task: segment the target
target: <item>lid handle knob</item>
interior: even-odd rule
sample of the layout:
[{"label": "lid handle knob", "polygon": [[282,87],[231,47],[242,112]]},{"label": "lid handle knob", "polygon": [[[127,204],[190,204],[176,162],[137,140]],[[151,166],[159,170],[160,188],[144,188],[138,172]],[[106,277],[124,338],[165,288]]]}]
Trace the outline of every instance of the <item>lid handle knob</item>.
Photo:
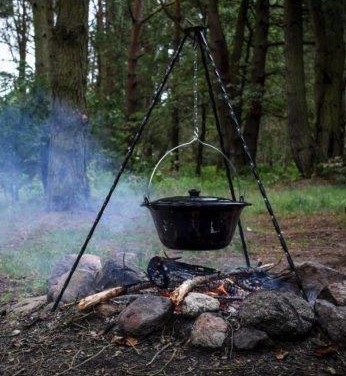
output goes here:
[{"label": "lid handle knob", "polygon": [[200,191],[196,189],[190,189],[188,192],[191,198],[192,197],[199,197]]}]

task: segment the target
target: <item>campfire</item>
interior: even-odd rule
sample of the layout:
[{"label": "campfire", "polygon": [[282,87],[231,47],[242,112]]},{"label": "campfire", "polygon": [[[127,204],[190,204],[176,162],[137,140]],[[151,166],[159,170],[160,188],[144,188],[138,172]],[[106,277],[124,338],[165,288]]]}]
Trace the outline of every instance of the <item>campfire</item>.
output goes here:
[{"label": "campfire", "polygon": [[147,271],[148,276],[150,281],[142,281],[132,285],[126,286],[120,286],[108,289],[81,299],[78,305],[79,310],[87,310],[102,302],[108,301],[115,297],[148,289],[154,287],[158,287],[158,294],[166,294],[177,308],[181,304],[188,293],[194,290],[208,294],[224,300],[234,301],[239,300],[243,300],[249,292],[258,290],[265,286],[274,285],[276,279],[283,278],[269,273],[273,265],[269,265],[259,266],[250,270],[246,269],[226,274],[213,269],[197,265],[191,265],[168,258],[163,258],[156,256],[150,260]]},{"label": "campfire", "polygon": [[[276,272],[273,264],[261,265],[251,268],[239,268],[231,272],[223,272],[212,268],[186,263],[176,258],[154,256],[149,262],[146,273],[111,260],[106,261],[102,267],[99,266],[90,273],[94,282],[89,295],[80,298],[79,293],[84,286],[85,280],[76,278],[66,291],[69,301],[77,300],[76,307],[80,313],[92,313],[111,318],[110,324],[105,327],[104,333],[112,333],[112,341],[125,343],[128,337],[140,341],[178,320],[195,320],[185,339],[195,346],[221,348],[227,344],[230,338],[238,349],[251,349],[276,338],[298,338],[306,336],[313,329],[315,321],[320,319],[316,312],[324,312],[325,306],[324,299],[339,299],[339,304],[345,304],[340,301],[340,295],[346,276],[322,265],[304,263],[298,267],[306,291],[310,300],[310,304],[301,296],[293,272],[287,268]],[[88,268],[86,260],[93,256],[85,255],[82,259],[82,265],[75,273],[84,273]],[[58,265],[55,269],[63,280],[66,276],[67,266]],[[58,295],[56,291],[49,294],[51,300]],[[319,308],[314,310],[311,303],[315,302]],[[54,284],[51,288],[62,285],[55,280]],[[340,334],[333,333],[334,338],[341,339]],[[70,294],[69,288],[74,292],[74,296]],[[70,264],[74,260],[69,258]]]}]

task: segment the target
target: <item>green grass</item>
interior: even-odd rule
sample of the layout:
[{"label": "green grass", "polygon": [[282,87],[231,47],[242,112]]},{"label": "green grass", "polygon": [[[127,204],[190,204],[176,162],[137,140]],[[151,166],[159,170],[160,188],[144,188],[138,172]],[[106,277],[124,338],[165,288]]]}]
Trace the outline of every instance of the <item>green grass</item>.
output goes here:
[{"label": "green grass", "polygon": [[[267,189],[267,195],[274,211],[283,214],[297,213],[308,214],[323,212],[343,213],[345,211],[346,203],[346,189],[344,186],[324,185],[310,185],[312,186],[281,188],[278,189],[272,188]],[[249,208],[249,212],[253,214],[259,214],[267,212],[263,199],[257,192],[253,191],[249,195],[248,199],[253,205]]]}]

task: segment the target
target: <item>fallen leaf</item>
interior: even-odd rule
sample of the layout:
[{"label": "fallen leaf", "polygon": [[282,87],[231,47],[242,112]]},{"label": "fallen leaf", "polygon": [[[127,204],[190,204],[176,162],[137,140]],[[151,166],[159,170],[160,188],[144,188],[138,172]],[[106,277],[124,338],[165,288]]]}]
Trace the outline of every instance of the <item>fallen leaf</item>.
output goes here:
[{"label": "fallen leaf", "polygon": [[328,373],[330,373],[332,375],[336,375],[337,372],[336,371],[333,367],[327,367],[327,369],[326,369]]},{"label": "fallen leaf", "polygon": [[126,345],[131,346],[136,346],[138,344],[138,340],[136,338],[132,337],[129,337],[125,339]]},{"label": "fallen leaf", "polygon": [[278,349],[277,351],[276,349],[275,356],[277,360],[284,360],[289,354],[289,352],[287,351],[282,350],[284,349]]},{"label": "fallen leaf", "polygon": [[221,295],[228,295],[228,293],[225,288],[224,285],[225,284],[222,284],[220,285],[216,288],[217,292]]},{"label": "fallen leaf", "polygon": [[111,342],[112,343],[123,346],[134,346],[138,344],[138,340],[136,338],[132,337],[128,337],[116,336],[116,335],[112,337]]},{"label": "fallen leaf", "polygon": [[324,357],[330,354],[336,353],[338,349],[337,345],[335,344],[328,344],[330,345],[321,346],[316,349],[315,348],[314,354],[315,356],[320,357]]}]

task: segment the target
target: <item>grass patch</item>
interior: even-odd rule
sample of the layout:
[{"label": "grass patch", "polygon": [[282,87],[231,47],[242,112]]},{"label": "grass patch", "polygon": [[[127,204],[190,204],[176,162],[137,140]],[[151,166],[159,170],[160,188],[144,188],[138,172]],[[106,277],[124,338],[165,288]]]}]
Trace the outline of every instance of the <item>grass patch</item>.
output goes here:
[{"label": "grass patch", "polygon": [[[294,187],[275,189],[275,187],[267,190],[268,197],[274,211],[283,214],[299,213],[310,214],[320,212],[324,212],[343,213],[346,206],[346,190],[344,186],[324,185],[310,185],[312,186],[298,187],[294,188]],[[252,190],[247,198],[253,205],[247,209],[250,214],[260,214],[268,212],[261,196]]]}]

